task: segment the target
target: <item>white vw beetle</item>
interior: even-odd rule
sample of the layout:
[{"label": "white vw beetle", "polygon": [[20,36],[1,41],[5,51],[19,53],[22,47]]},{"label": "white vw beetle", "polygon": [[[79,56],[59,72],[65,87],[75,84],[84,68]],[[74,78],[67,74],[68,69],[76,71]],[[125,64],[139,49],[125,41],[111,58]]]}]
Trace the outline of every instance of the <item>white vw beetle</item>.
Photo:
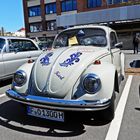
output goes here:
[{"label": "white vw beetle", "polygon": [[13,79],[12,88],[6,92],[7,96],[16,101],[27,105],[27,114],[30,115],[42,118],[59,121],[65,121],[65,111],[96,111],[102,113],[101,118],[108,120],[112,120],[114,116],[114,108],[115,92],[119,92],[119,85],[120,81],[124,78],[124,54],[120,50],[122,43],[119,43],[115,31],[108,27],[104,26],[99,26],[89,25],[87,26],[80,26],[67,29],[57,35],[54,41],[52,50],[48,51],[41,55],[39,57],[35,63],[28,63],[21,66],[16,72]]}]

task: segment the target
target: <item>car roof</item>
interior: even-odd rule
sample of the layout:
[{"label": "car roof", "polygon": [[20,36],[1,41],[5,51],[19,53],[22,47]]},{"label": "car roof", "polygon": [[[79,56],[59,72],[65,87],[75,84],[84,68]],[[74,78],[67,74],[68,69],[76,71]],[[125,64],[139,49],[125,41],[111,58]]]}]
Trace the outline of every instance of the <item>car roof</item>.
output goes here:
[{"label": "car roof", "polygon": [[107,26],[101,25],[96,25],[90,24],[92,25],[80,25],[68,28],[63,31],[65,31],[75,29],[88,28],[99,28],[105,30],[107,32],[109,32],[114,31],[114,30]]},{"label": "car roof", "polygon": [[21,39],[19,40],[23,39],[24,41],[24,39],[28,40],[32,40],[31,39],[24,37],[19,37],[7,36],[0,36],[0,38],[7,39]]}]

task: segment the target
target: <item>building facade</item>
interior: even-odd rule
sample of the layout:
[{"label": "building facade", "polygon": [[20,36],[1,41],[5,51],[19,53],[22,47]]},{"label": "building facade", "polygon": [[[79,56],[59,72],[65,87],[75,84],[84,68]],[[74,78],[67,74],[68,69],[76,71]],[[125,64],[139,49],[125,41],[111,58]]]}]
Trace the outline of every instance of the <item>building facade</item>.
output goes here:
[{"label": "building facade", "polygon": [[130,30],[131,28],[131,31],[136,32],[140,31],[140,23],[139,18],[140,20],[140,15],[138,11],[140,10],[140,0],[23,0],[24,13],[26,32],[26,36],[29,37],[44,37],[53,38],[61,29],[66,28],[72,26],[86,24],[106,24],[117,30],[117,32],[123,35],[128,33],[131,34]]}]

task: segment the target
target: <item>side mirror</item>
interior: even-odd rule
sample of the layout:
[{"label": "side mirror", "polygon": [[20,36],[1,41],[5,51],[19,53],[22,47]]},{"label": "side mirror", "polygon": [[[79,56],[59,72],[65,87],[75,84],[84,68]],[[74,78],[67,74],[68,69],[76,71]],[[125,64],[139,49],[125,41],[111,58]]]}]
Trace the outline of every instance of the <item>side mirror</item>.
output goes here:
[{"label": "side mirror", "polygon": [[123,48],[123,42],[118,42],[120,43],[116,43],[114,46],[117,48],[121,48],[119,49]]}]

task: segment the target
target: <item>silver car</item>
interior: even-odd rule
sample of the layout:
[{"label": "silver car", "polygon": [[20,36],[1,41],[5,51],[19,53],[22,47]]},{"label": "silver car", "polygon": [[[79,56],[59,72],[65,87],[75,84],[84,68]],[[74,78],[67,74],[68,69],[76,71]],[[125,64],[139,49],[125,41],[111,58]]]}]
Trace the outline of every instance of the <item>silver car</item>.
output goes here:
[{"label": "silver car", "polygon": [[17,69],[19,67],[23,64],[27,62],[30,59],[35,60],[42,52],[35,42],[32,40],[27,38],[11,37],[1,37],[0,35],[0,80],[10,78]]}]

